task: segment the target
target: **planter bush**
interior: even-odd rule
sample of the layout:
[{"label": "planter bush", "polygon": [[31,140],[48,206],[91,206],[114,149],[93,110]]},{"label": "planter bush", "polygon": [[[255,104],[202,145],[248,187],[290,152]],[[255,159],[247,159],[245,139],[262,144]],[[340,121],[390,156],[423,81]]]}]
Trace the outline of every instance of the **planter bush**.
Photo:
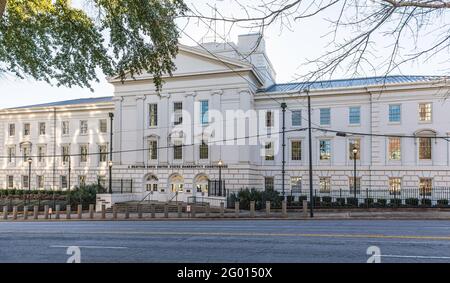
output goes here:
[{"label": "planter bush", "polygon": [[345,198],[337,198],[336,200],[336,204],[339,206],[345,206]]},{"label": "planter bush", "polygon": [[327,204],[331,204],[332,200],[332,197],[328,196],[324,196],[323,198],[322,196],[322,202]]},{"label": "planter bush", "polygon": [[432,204],[431,199],[421,199],[421,206],[431,206]]},{"label": "planter bush", "polygon": [[387,203],[387,200],[385,199],[377,199],[377,201],[374,205],[374,206],[379,207],[386,207]]},{"label": "planter bush", "polygon": [[405,204],[409,206],[418,206],[419,202],[420,201],[416,198],[409,198],[405,200]]},{"label": "planter bush", "polygon": [[437,205],[441,207],[444,207],[448,206],[449,202],[449,200],[447,199],[440,199],[438,200],[437,201]]},{"label": "planter bush", "polygon": [[367,206],[372,206],[374,202],[374,199],[372,198],[365,198],[364,201],[364,205]]},{"label": "planter bush", "polygon": [[390,201],[389,206],[393,207],[397,207],[401,206],[402,202],[402,200],[400,199],[394,198],[396,199],[390,199]]},{"label": "planter bush", "polygon": [[317,196],[314,196],[313,199],[315,208],[316,207],[320,207],[321,205],[321,198]]},{"label": "planter bush", "polygon": [[347,200],[347,205],[355,207],[359,206],[358,205],[358,199],[353,197],[348,197]]}]

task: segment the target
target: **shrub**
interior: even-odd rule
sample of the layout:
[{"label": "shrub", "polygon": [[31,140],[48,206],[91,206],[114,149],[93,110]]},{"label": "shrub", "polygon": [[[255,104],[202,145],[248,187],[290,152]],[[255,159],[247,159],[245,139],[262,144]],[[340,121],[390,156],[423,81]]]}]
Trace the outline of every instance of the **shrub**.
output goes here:
[{"label": "shrub", "polygon": [[332,197],[328,196],[324,196],[323,198],[322,196],[322,202],[326,203],[327,204],[331,204],[332,200]]},{"label": "shrub", "polygon": [[[79,204],[86,205],[90,204],[95,203],[96,199],[96,195],[98,192],[99,188],[98,184],[90,184],[92,185],[87,185],[79,187],[76,187],[67,194],[67,197],[70,197],[70,204],[73,205]],[[66,197],[62,196],[60,197],[65,198]]]},{"label": "shrub", "polygon": [[375,204],[376,207],[385,207],[387,203],[387,200],[385,199],[377,199],[377,202]]},{"label": "shrub", "polygon": [[265,205],[266,201],[271,201],[271,208],[281,208],[281,199],[278,191],[273,190],[263,191],[256,190],[255,188],[249,189],[247,188],[238,192],[237,195],[234,193],[230,195],[230,201],[233,203],[237,201],[239,202],[240,208],[245,209],[250,209],[250,201],[255,201],[255,209],[260,209],[266,206]]},{"label": "shrub", "polygon": [[449,202],[448,199],[440,199],[438,200],[437,201],[437,205],[440,206],[448,206]]},{"label": "shrub", "polygon": [[339,206],[344,206],[345,204],[345,198],[337,198],[336,200],[336,204]]},{"label": "shrub", "polygon": [[394,199],[390,199],[390,201],[389,206],[393,206],[396,207],[401,206],[402,202],[402,200],[400,199],[396,199],[396,198]]},{"label": "shrub", "polygon": [[366,206],[370,206],[374,203],[374,199],[372,198],[365,198],[364,201],[364,205]]},{"label": "shrub", "polygon": [[294,203],[294,196],[287,196],[287,201],[288,205],[290,205]]},{"label": "shrub", "polygon": [[421,205],[424,206],[431,206],[432,204],[431,199],[422,199],[421,201]]},{"label": "shrub", "polygon": [[353,197],[348,197],[347,200],[347,205],[352,206],[353,206],[357,207],[358,205],[358,199]]},{"label": "shrub", "polygon": [[411,206],[418,206],[419,202],[420,201],[416,198],[409,198],[405,200],[405,204]]}]

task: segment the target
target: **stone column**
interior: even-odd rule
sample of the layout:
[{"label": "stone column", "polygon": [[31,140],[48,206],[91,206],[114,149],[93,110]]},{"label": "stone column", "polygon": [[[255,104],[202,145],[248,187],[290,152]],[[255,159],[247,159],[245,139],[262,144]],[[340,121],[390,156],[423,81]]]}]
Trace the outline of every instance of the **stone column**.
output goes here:
[{"label": "stone column", "polygon": [[283,200],[282,203],[282,217],[287,217],[287,205],[286,201]]},{"label": "stone column", "polygon": [[180,202],[178,205],[178,218],[182,218],[182,205]]},{"label": "stone column", "polygon": [[28,218],[28,206],[24,206],[23,211],[23,216],[24,220],[27,220]]},{"label": "stone column", "polygon": [[210,216],[210,205],[211,204],[207,203],[205,209],[205,216],[208,217]]},{"label": "stone column", "polygon": [[104,219],[106,218],[106,206],[103,204],[101,207],[101,218]]},{"label": "stone column", "polygon": [[239,215],[240,211],[239,202],[235,202],[235,217],[238,218],[239,218]]},{"label": "stone column", "polygon": [[270,201],[266,201],[266,217],[270,217],[270,205],[271,205]]},{"label": "stone column", "polygon": [[143,218],[142,207],[142,205],[140,204],[137,205],[138,214],[138,218],[141,219]]},{"label": "stone column", "polygon": [[44,219],[48,219],[49,215],[49,207],[50,206],[46,205],[44,207]]},{"label": "stone column", "polygon": [[18,209],[17,206],[13,206],[13,219],[16,220],[17,220]]},{"label": "stone column", "polygon": [[224,206],[224,202],[221,202],[220,205],[220,217],[223,218],[224,216],[224,209],[225,211]]},{"label": "stone column", "polygon": [[112,208],[113,212],[113,219],[117,219],[117,206],[115,203]]},{"label": "stone column", "polygon": [[55,219],[60,219],[60,205],[56,205],[55,208]]},{"label": "stone column", "polygon": [[33,217],[34,219],[38,219],[39,213],[39,208],[38,206],[34,206],[33,209]]},{"label": "stone column", "polygon": [[164,217],[167,218],[168,218],[168,213],[169,215],[168,208],[168,204],[166,204],[168,203],[164,204]]},{"label": "stone column", "polygon": [[250,204],[250,217],[253,218],[255,217],[255,201],[251,201]]},{"label": "stone column", "polygon": [[82,206],[80,203],[77,208],[78,219],[82,219]]},{"label": "stone column", "polygon": [[94,206],[95,205],[91,204],[89,206],[89,217],[90,219],[94,219]]},{"label": "stone column", "polygon": [[71,207],[70,205],[66,205],[66,219],[71,219]]},{"label": "stone column", "polygon": [[308,216],[308,213],[307,200],[303,200],[303,216],[306,217]]},{"label": "stone column", "polygon": [[3,219],[7,219],[8,217],[8,206],[3,206]]}]

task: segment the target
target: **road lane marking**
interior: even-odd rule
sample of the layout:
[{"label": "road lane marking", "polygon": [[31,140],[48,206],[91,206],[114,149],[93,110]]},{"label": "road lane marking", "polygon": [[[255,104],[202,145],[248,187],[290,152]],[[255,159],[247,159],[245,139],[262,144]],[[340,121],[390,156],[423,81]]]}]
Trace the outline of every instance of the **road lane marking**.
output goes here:
[{"label": "road lane marking", "polygon": [[420,256],[406,255],[373,255],[375,256],[382,257],[399,258],[408,258],[425,259],[450,259],[450,257],[442,256],[426,256],[418,255]]},{"label": "road lane marking", "polygon": [[197,232],[183,231],[179,232],[167,231],[153,231],[155,232],[147,231],[80,231],[72,232],[66,231],[62,232],[54,231],[0,231],[2,233],[39,234],[37,233],[46,234],[51,234],[62,233],[66,235],[69,234],[86,234],[117,235],[139,235],[146,236],[144,235],[153,236],[218,236],[251,237],[305,237],[342,238],[355,238],[378,239],[404,239],[427,240],[431,240],[450,241],[450,236],[437,236],[415,235],[393,235],[371,234],[331,234],[309,233],[259,233],[247,232],[249,233],[241,232]]},{"label": "road lane marking", "polygon": [[[120,247],[102,246],[80,246],[76,245],[76,246],[80,248],[91,249],[127,249],[127,247]],[[69,246],[59,245],[52,245],[51,248],[67,248],[73,246],[75,245],[73,245]]]}]

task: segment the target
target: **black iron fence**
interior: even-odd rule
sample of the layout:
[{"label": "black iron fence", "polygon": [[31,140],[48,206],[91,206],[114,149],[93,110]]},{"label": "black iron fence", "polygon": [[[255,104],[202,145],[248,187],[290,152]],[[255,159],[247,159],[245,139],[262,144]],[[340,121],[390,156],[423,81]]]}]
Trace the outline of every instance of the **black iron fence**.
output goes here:
[{"label": "black iron fence", "polygon": [[223,180],[222,179],[220,183],[219,180],[209,180],[208,183],[208,195],[211,196],[226,196],[226,194],[225,181]]},{"label": "black iron fence", "polygon": [[133,183],[133,179],[113,179],[112,182],[112,193],[114,194],[133,193],[133,188],[134,184]]}]

